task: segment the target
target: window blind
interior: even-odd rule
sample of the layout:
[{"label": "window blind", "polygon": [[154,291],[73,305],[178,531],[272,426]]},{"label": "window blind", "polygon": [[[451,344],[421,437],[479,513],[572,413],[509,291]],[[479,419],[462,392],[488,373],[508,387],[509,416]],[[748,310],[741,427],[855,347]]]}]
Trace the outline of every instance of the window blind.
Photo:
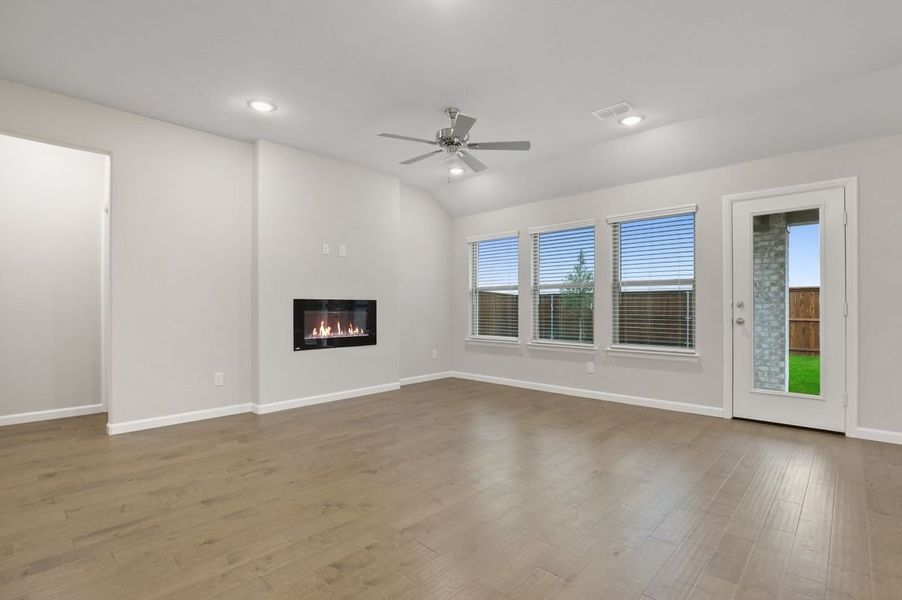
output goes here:
[{"label": "window blind", "polygon": [[688,213],[623,220],[612,223],[612,269],[613,345],[656,347],[674,349],[693,349],[695,345],[695,211]]},{"label": "window blind", "polygon": [[593,344],[594,339],[595,233],[594,225],[532,233],[533,287],[533,337],[536,341]]},{"label": "window blind", "polygon": [[517,339],[518,335],[518,291],[519,247],[517,234],[507,236],[470,242],[470,336]]}]

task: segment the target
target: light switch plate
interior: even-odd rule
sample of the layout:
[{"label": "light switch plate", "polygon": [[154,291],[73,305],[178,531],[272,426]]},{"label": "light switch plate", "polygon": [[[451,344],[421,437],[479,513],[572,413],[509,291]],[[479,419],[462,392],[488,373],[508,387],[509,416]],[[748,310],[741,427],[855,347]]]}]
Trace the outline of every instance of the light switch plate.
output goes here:
[{"label": "light switch plate", "polygon": [[323,243],[322,246],[322,252],[325,256],[326,255],[330,254],[330,245],[327,243]]},{"label": "light switch plate", "polygon": [[586,373],[590,374],[594,374],[595,370],[595,366],[594,362],[587,362],[586,365]]},{"label": "light switch plate", "polygon": [[340,245],[339,246],[339,256],[342,257],[346,257],[347,255],[347,249],[346,245],[342,244]]},{"label": "light switch plate", "polygon": [[222,372],[215,372],[214,375],[214,386],[221,387],[219,386],[224,386],[224,373]]}]

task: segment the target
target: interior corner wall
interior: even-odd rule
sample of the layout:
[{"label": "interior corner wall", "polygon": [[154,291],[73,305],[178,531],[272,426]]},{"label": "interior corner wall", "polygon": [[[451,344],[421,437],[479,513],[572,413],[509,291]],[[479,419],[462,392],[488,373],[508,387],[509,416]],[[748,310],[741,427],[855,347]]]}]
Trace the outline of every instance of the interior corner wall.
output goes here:
[{"label": "interior corner wall", "polygon": [[427,192],[402,184],[400,191],[400,222],[401,226],[400,249],[400,325],[401,329],[400,360],[400,372],[402,380],[444,373],[451,369],[450,349],[451,321],[450,233],[452,220],[445,210]]},{"label": "interior corner wall", "polygon": [[[399,292],[400,189],[397,178],[272,143],[259,141],[256,146],[257,332],[259,383],[257,402],[261,405],[301,401],[319,396],[399,384]],[[377,301],[377,345],[339,348],[294,352],[293,335],[293,300],[297,298],[369,299]],[[338,245],[346,245],[347,256],[339,256]],[[323,244],[330,244],[330,254],[323,254]]]},{"label": "interior corner wall", "polygon": [[[113,306],[111,327],[110,422],[116,424],[194,411],[215,410],[247,402],[252,394],[251,299],[252,145],[14,83],[0,80],[0,131],[54,143],[109,152],[111,156],[111,294]],[[225,387],[213,387],[213,374],[221,370],[225,375]]]},{"label": "interior corner wall", "polygon": [[104,223],[101,215],[107,200],[108,156],[0,134],[0,312],[0,417],[43,411],[92,407],[92,412],[101,410],[101,249]]},{"label": "interior corner wall", "polygon": [[[859,182],[859,427],[902,433],[902,379],[896,377],[899,344],[902,339],[902,312],[897,310],[896,299],[902,296],[902,280],[890,266],[902,263],[902,236],[898,234],[902,183],[902,136],[891,136],[727,166],[720,168],[603,189],[454,219],[452,237],[452,362],[455,370],[479,375],[676,402],[688,402],[717,409],[723,405],[722,376],[723,328],[722,256],[722,195],[855,176]],[[511,348],[467,345],[467,237],[517,229],[520,233],[520,282],[524,282],[520,308],[521,337],[529,337],[531,308],[527,293],[529,277],[528,227],[596,218],[597,226],[596,258],[598,287],[596,298],[596,338],[600,350],[594,355],[547,351],[522,345]],[[687,204],[697,203],[697,361],[680,361],[643,355],[621,356],[603,350],[610,339],[610,291],[611,236],[605,220],[608,215]],[[595,374],[586,374],[586,361],[595,362]]]}]

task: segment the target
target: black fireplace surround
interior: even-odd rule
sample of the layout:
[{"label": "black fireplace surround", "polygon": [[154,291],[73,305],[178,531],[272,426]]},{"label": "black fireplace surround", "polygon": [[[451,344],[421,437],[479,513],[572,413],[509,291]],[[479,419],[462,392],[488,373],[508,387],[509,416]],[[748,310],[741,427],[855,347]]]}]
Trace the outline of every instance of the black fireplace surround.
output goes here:
[{"label": "black fireplace surround", "polygon": [[294,299],[294,351],[356,346],[376,345],[376,300],[305,299]]}]

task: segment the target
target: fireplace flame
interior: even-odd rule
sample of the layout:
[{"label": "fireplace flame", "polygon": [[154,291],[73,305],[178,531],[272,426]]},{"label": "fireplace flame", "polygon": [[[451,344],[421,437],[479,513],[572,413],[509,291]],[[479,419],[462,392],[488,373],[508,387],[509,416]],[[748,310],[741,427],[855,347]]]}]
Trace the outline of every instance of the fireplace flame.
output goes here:
[{"label": "fireplace flame", "polygon": [[353,325],[353,323],[349,323],[347,329],[342,329],[340,321],[336,320],[336,326],[334,329],[324,321],[321,321],[319,327],[314,327],[307,339],[316,338],[342,337],[355,336],[360,336],[367,335],[365,331]]}]

